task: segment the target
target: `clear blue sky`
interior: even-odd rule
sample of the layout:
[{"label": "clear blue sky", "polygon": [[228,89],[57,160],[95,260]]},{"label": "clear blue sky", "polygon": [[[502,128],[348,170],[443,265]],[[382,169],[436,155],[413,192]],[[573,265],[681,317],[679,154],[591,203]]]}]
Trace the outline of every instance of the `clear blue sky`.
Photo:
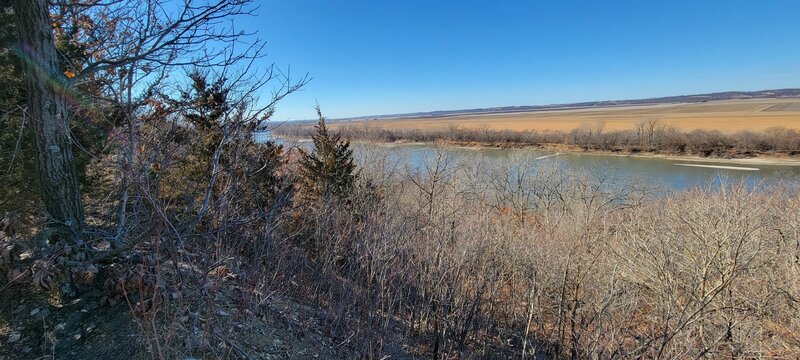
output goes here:
[{"label": "clear blue sky", "polygon": [[301,93],[295,93],[278,105],[274,120],[314,118],[313,106],[318,102],[327,116],[333,118],[380,114],[513,105],[532,105],[596,100],[625,99],[721,91],[800,87],[800,0],[639,0],[617,1],[612,0],[490,1],[346,1],[262,0],[259,15],[236,25],[257,31],[269,44],[265,64],[273,62],[283,68],[290,66],[293,74],[308,73],[313,79]]}]

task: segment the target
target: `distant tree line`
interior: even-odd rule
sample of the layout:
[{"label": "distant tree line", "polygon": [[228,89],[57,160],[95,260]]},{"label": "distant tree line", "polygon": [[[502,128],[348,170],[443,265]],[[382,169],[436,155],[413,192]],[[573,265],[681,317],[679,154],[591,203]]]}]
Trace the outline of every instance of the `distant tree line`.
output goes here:
[{"label": "distant tree line", "polygon": [[[444,141],[462,144],[474,143],[483,145],[505,147],[563,145],[573,146],[582,150],[596,150],[627,153],[659,153],[683,155],[696,155],[708,157],[740,157],[768,153],[776,153],[790,155],[800,155],[800,131],[781,127],[773,127],[760,132],[750,131],[740,131],[733,133],[725,133],[718,130],[699,129],[687,132],[681,131],[657,119],[643,119],[636,122],[633,129],[623,130],[605,130],[605,123],[601,121],[584,123],[578,128],[568,132],[560,131],[535,131],[495,130],[487,128],[467,128],[454,125],[447,128],[433,129],[406,129],[384,128],[379,126],[339,124],[334,127],[345,137],[353,139],[382,142],[408,141],[415,142],[429,142]],[[283,125],[275,130],[277,134],[296,137],[308,137],[308,127]]]}]

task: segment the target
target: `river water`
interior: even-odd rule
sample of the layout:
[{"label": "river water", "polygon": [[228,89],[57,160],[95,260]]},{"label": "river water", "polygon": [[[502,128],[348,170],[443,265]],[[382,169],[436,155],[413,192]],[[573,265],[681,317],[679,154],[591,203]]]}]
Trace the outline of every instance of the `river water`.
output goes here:
[{"label": "river water", "polygon": [[[572,153],[557,153],[526,149],[510,149],[447,147],[439,148],[425,144],[375,144],[353,142],[355,157],[368,153],[383,153],[394,158],[397,165],[412,168],[421,166],[427,158],[434,156],[438,151],[457,159],[469,159],[490,162],[509,160],[513,158],[529,161],[554,162],[568,169],[583,170],[602,169],[612,171],[617,179],[628,180],[636,180],[674,190],[683,190],[714,185],[744,181],[752,188],[782,182],[800,182],[800,166],[795,166],[736,164],[710,159],[706,161],[692,161],[655,158]],[[288,141],[284,144],[290,146],[308,147],[310,143]],[[717,166],[724,168],[711,168]]]}]

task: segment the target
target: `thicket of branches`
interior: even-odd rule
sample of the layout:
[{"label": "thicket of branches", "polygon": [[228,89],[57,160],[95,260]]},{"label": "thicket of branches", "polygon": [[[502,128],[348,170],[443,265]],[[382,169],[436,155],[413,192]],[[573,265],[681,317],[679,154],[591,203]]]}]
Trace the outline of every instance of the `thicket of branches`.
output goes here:
[{"label": "thicket of branches", "polygon": [[[133,315],[143,353],[155,358],[250,356],[225,335],[234,323],[218,313],[223,305],[242,316],[261,317],[276,313],[273,302],[284,297],[314,307],[318,328],[336,344],[333,352],[347,358],[411,354],[437,358],[635,357],[658,358],[715,357],[797,357],[800,351],[797,303],[800,298],[800,199],[794,185],[752,190],[742,185],[655,196],[656,189],[614,178],[612,170],[570,171],[556,163],[521,157],[489,164],[432,153],[418,166],[376,150],[354,152],[344,136],[327,128],[322,113],[314,134],[314,149],[289,150],[273,141],[255,142],[278,101],[304,84],[271,68],[254,75],[253,60],[260,57],[261,42],[229,27],[230,21],[253,10],[249,1],[118,1],[60,1],[48,6],[60,72],[51,74],[65,95],[68,131],[85,221],[65,228],[48,211],[46,181],[38,185],[29,179],[43,176],[35,164],[48,156],[36,150],[40,137],[27,125],[48,120],[31,116],[34,101],[24,93],[22,60],[15,28],[2,21],[5,61],[0,74],[11,88],[3,90],[0,164],[3,168],[1,267],[7,277],[1,291],[35,288],[65,302],[91,292],[103,292],[103,306],[121,306]],[[15,17],[10,1],[4,1],[0,17]],[[209,344],[208,338],[229,347],[223,351]]]},{"label": "thicket of branches", "polygon": [[[642,119],[634,124],[634,128],[627,130],[606,130],[603,122],[588,122],[576,129],[568,132],[556,131],[526,131],[481,129],[467,128],[456,126],[438,129],[406,129],[384,128],[380,126],[337,124],[333,127],[344,136],[353,139],[384,142],[404,141],[425,142],[448,141],[458,143],[477,143],[494,146],[532,146],[569,145],[585,150],[595,150],[636,153],[643,152],[724,157],[749,156],[767,153],[775,153],[793,156],[800,154],[800,134],[797,130],[778,127],[770,128],[762,132],[744,131],[733,133],[726,133],[716,130],[694,130],[690,132],[682,132],[657,119]],[[275,132],[285,136],[302,137],[308,132],[306,126],[280,126]]]},{"label": "thicket of branches", "polygon": [[[382,186],[381,199],[370,205],[360,230],[351,235],[351,266],[331,274],[349,280],[331,289],[334,313],[351,321],[351,332],[362,331],[360,348],[386,350],[397,331],[407,334],[406,342],[419,345],[421,351],[443,358],[454,356],[494,357],[647,358],[790,357],[798,355],[796,306],[798,291],[798,198],[795,186],[753,190],[745,186],[722,186],[666,195],[641,184],[615,179],[612,169],[578,172],[564,169],[559,163],[522,156],[490,164],[454,158],[440,151],[426,157],[420,167],[396,167],[407,160],[374,151],[362,155],[363,174]],[[322,229],[343,221],[330,219],[318,226]],[[352,216],[333,212],[329,217]]]}]

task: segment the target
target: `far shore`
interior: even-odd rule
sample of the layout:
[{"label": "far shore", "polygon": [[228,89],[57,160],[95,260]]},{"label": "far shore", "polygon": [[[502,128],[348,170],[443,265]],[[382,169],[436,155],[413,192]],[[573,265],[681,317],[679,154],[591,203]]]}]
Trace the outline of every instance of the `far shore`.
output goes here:
[{"label": "far shore", "polygon": [[341,125],[357,127],[376,128],[395,130],[428,130],[447,129],[453,126],[473,130],[518,131],[532,131],[543,132],[554,131],[569,132],[588,124],[602,124],[604,131],[631,130],[641,119],[654,119],[682,132],[713,129],[728,134],[744,131],[762,132],[772,127],[782,127],[790,129],[800,129],[800,98],[745,99],[727,100],[692,103],[672,103],[632,106],[604,106],[573,109],[504,113],[457,114],[439,117],[414,117],[394,119],[362,120],[331,124],[332,130]]},{"label": "far shore", "polygon": [[[460,142],[440,140],[435,142],[425,142],[401,140],[390,142],[384,142],[367,140],[353,139],[351,142],[388,147],[409,146],[443,146],[455,148],[472,149],[524,149],[592,156],[608,156],[657,159],[703,163],[776,166],[800,166],[800,158],[783,154],[759,154],[754,156],[735,158],[711,157],[705,157],[697,155],[686,155],[645,152],[634,153],[621,151],[617,152],[591,149],[587,150],[575,146],[559,144],[549,144],[535,145],[504,143],[500,144],[471,142]],[[310,142],[311,138],[289,138],[293,141],[300,142]]]}]

